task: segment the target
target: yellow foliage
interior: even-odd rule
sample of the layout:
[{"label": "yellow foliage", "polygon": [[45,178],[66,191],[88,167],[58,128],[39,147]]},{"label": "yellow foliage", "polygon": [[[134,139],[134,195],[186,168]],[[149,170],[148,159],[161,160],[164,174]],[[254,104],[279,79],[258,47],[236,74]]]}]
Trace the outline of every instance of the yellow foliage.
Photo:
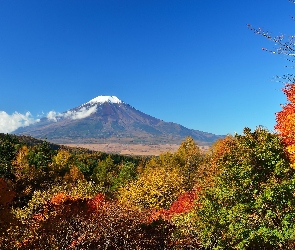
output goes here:
[{"label": "yellow foliage", "polygon": [[155,168],[162,167],[169,171],[173,169],[177,169],[177,170],[182,177],[184,187],[187,192],[193,189],[196,181],[197,175],[198,170],[201,165],[203,161],[204,157],[196,143],[194,141],[192,137],[187,137],[185,141],[182,142],[178,150],[174,153],[169,153],[169,152],[161,154],[158,158],[154,157],[150,159],[146,166],[146,167],[151,169]]},{"label": "yellow foliage", "polygon": [[68,163],[69,160],[71,155],[68,151],[64,150],[59,150],[57,154],[53,159],[55,163],[62,166]]},{"label": "yellow foliage", "polygon": [[27,156],[29,151],[27,147],[28,146],[22,146],[24,147],[20,148],[17,154],[16,158],[13,162],[13,172],[15,176],[17,181],[23,181],[28,182],[34,179],[38,173],[37,174],[38,171],[33,167],[32,167],[29,165]]},{"label": "yellow foliage", "polygon": [[71,155],[68,151],[64,150],[59,150],[56,156],[53,157],[53,163],[52,167],[54,171],[61,171],[62,169],[66,169],[68,166]]},{"label": "yellow foliage", "polygon": [[290,167],[294,169],[295,169],[295,145],[293,144],[286,146],[286,150],[288,153],[289,158],[291,163],[290,162]]},{"label": "yellow foliage", "polygon": [[177,169],[173,169],[169,170],[163,167],[158,167],[153,169],[148,168],[140,175],[138,179],[130,183],[124,187],[119,190],[119,198],[121,202],[127,204],[136,206],[140,208],[154,208],[158,209],[163,208],[169,208],[172,203],[180,194],[184,192],[183,185],[183,180]]},{"label": "yellow foliage", "polygon": [[194,141],[192,137],[187,137],[185,141],[182,142],[179,148],[175,154],[185,159],[189,159],[189,157],[195,156],[200,154],[200,150],[196,143]]},{"label": "yellow foliage", "polygon": [[291,168],[295,169],[295,146],[293,143],[292,145],[288,145],[286,148],[286,149],[288,153],[291,164],[290,163]]}]

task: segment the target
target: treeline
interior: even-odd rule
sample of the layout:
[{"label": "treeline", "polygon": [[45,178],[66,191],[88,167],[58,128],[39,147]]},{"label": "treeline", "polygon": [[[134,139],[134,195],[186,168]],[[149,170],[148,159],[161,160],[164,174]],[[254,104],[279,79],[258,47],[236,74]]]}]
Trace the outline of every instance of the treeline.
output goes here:
[{"label": "treeline", "polygon": [[7,135],[0,136],[0,249],[7,249],[295,249],[295,243],[295,170],[291,167],[289,158],[281,138],[260,127],[253,131],[246,128],[243,135],[228,136],[216,142],[207,153],[202,153],[191,137],[187,137],[175,153],[165,153],[157,157],[146,158],[107,154],[79,149],[55,148],[47,142],[29,144],[15,136]]}]

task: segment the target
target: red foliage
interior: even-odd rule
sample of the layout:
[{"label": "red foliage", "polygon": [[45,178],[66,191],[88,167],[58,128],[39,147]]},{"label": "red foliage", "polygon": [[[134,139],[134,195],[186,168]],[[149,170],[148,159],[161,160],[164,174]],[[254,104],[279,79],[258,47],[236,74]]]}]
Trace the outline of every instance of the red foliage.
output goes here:
[{"label": "red foliage", "polygon": [[191,211],[191,210],[194,206],[197,199],[197,195],[195,191],[190,191],[192,192],[186,192],[182,194],[178,197],[176,201],[174,201],[168,210],[163,209],[153,212],[150,218],[151,221],[155,220],[159,218],[162,218],[166,220],[170,220],[175,215]]},{"label": "red foliage", "polygon": [[159,219],[158,220],[148,221],[149,211],[139,211],[124,207],[119,204],[114,200],[107,201],[104,195],[100,194],[91,199],[85,198],[72,197],[64,193],[60,193],[53,196],[51,200],[44,203],[42,208],[26,222],[24,235],[17,235],[16,239],[22,239],[18,246],[22,249],[46,249],[50,246],[57,246],[61,249],[156,249],[158,248],[163,249],[171,244],[171,233],[174,227],[170,222]]},{"label": "red foliage", "polygon": [[100,194],[98,194],[93,198],[88,200],[87,204],[90,211],[93,212],[97,211],[100,208],[104,205],[106,204],[106,199],[105,195],[98,193]]},{"label": "red foliage", "polygon": [[190,211],[193,207],[194,206],[194,202],[197,198],[197,196],[195,192],[187,192],[185,193],[180,195],[176,201],[172,204],[169,210],[168,209],[169,214],[173,215],[182,213]]}]

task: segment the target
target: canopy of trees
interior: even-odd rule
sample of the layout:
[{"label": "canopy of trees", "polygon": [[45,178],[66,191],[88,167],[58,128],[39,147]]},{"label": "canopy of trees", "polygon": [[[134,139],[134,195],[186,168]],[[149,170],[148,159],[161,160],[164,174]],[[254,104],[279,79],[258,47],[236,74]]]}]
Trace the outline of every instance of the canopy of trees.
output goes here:
[{"label": "canopy of trees", "polygon": [[245,127],[243,135],[228,136],[218,141],[206,152],[201,152],[192,139],[188,137],[175,153],[165,153],[157,157],[146,158],[110,155],[94,152],[64,149],[54,149],[46,142],[31,146],[10,135],[2,136],[0,146],[1,154],[6,156],[1,158],[0,199],[0,249],[72,249],[244,249],[295,249],[295,201],[294,197],[295,183],[295,171],[283,137],[258,126],[254,132]]}]

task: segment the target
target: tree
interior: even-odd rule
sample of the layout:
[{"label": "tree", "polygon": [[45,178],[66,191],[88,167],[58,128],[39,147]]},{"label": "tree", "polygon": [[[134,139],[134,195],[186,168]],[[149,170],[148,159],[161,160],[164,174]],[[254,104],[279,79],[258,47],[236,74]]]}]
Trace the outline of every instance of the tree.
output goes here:
[{"label": "tree", "polygon": [[23,206],[26,201],[31,198],[34,191],[40,189],[45,189],[54,181],[51,177],[50,167],[52,163],[52,158],[53,152],[46,141],[43,144],[30,147],[23,145],[18,151],[14,161],[12,162],[13,166],[12,174],[13,172],[16,186],[15,188],[17,193],[19,197],[17,206]]},{"label": "tree", "polygon": [[121,164],[119,168],[119,171],[115,179],[114,179],[112,187],[111,186],[112,191],[116,191],[120,188],[123,187],[129,182],[135,179],[137,175],[137,168],[135,164],[131,162],[130,162],[121,163]]},{"label": "tree", "polygon": [[219,168],[214,179],[214,185],[205,190],[200,195],[200,207],[196,208],[196,226],[195,231],[203,246],[212,249],[291,249],[295,241],[295,201],[294,197],[295,183],[295,170],[289,167],[289,161],[285,154],[284,147],[281,138],[260,127],[253,132],[249,128],[244,128],[244,135],[235,135],[231,140],[225,139],[223,145],[225,149],[217,151],[218,157],[213,157],[214,163]]},{"label": "tree", "polygon": [[57,178],[63,176],[69,171],[71,164],[71,155],[69,151],[61,149],[62,150],[59,150],[57,154],[54,156],[53,157],[52,163],[50,167],[56,177]]},{"label": "tree", "polygon": [[197,174],[199,166],[203,163],[204,157],[196,143],[194,141],[192,137],[187,137],[184,142],[182,142],[179,148],[175,154],[175,156],[178,162],[178,166],[182,176],[183,176],[184,180],[184,186],[186,191],[189,191],[193,189],[195,185],[196,181]]},{"label": "tree", "polygon": [[162,154],[158,157],[152,157],[146,164],[142,173],[139,174],[138,178],[119,190],[121,201],[128,203],[132,203],[138,207],[145,208],[168,209],[172,203],[176,200],[179,195],[187,191],[191,191],[194,192],[195,185],[199,176],[199,168],[203,163],[205,158],[199,148],[191,137],[187,137],[181,144],[178,150],[174,153],[167,152]]},{"label": "tree", "polygon": [[293,84],[286,84],[284,89],[283,90],[283,91],[287,97],[288,102],[285,106],[284,104],[282,111],[278,112],[276,115],[276,119],[277,123],[275,127],[280,133],[283,139],[283,141],[286,147],[286,150],[289,156],[291,163],[291,167],[295,169],[295,83],[291,83]]},{"label": "tree", "polygon": [[91,177],[93,173],[93,171],[97,166],[98,161],[102,160],[107,157],[104,155],[106,154],[99,152],[86,152],[81,150],[77,150],[79,151],[72,152],[71,158],[72,156],[73,164],[78,167],[83,174],[84,176],[87,180],[91,180]]},{"label": "tree", "polygon": [[1,134],[0,141],[0,176],[10,178],[12,177],[12,162],[15,158],[18,150],[19,142],[16,137],[11,136],[13,135],[5,134]]},{"label": "tree", "polygon": [[119,190],[120,199],[122,203],[131,204],[136,206],[140,208],[153,208],[158,209],[163,208],[168,209],[174,200],[175,201],[180,194],[184,192],[183,187],[183,180],[177,169],[167,169],[163,167],[152,168],[146,168],[143,173],[139,175],[138,179],[131,182],[124,187]]},{"label": "tree", "polygon": [[75,183],[80,181],[84,181],[85,179],[83,174],[77,166],[72,166],[69,171],[69,172],[65,174],[64,179],[67,182],[71,183]]},{"label": "tree", "polygon": [[[260,28],[256,28],[249,24],[248,23],[248,28],[251,30],[256,34],[260,35],[269,40],[275,44],[275,47],[271,49],[266,48],[262,48],[262,50],[275,54],[287,56],[287,60],[292,63],[294,63],[295,62],[293,58],[295,57],[295,35],[279,35],[275,36],[271,34],[271,33]],[[294,82],[294,76],[293,74],[290,74],[282,76],[282,78],[290,82]],[[294,3],[295,3],[295,1],[293,0],[289,0],[289,2]]]},{"label": "tree", "polygon": [[51,149],[50,144],[46,141],[41,142],[43,143],[38,144],[33,147],[31,147],[28,153],[28,157],[27,155],[29,165],[34,167],[36,169],[40,169],[42,172],[47,173],[49,172],[49,167],[52,162],[52,158],[56,153]]},{"label": "tree", "polygon": [[37,190],[33,193],[32,197],[26,204],[26,205],[20,208],[13,208],[12,211],[21,222],[24,223],[34,214],[36,214],[41,209],[43,205],[49,203],[47,202],[51,200],[57,201],[58,199],[62,200],[61,196],[62,197],[71,197],[77,199],[86,199],[95,197],[95,196],[102,191],[92,182],[82,181],[79,180],[75,183],[62,183],[61,185],[57,184],[52,185],[51,187],[46,190],[40,191],[42,190]]},{"label": "tree", "polygon": [[116,174],[117,166],[115,165],[113,160],[110,155],[104,160],[100,161],[97,165],[97,166],[93,171],[92,179],[94,182],[105,190],[104,192],[106,193],[110,191],[114,181]]},{"label": "tree", "polygon": [[198,170],[203,163],[205,159],[205,155],[202,153],[197,145],[194,141],[192,137],[187,137],[181,144],[177,151],[174,153],[166,152],[159,155],[161,156],[152,158],[147,162],[146,167],[151,169],[159,167],[163,167],[169,170],[176,169],[182,177],[183,181],[183,187],[185,191],[189,191],[193,190],[197,180],[199,172]]},{"label": "tree", "polygon": [[[15,177],[16,186],[16,190],[20,198],[26,200],[26,198],[33,194],[33,186],[34,182],[38,180],[41,173],[40,171],[29,165],[28,159],[28,155],[29,149],[26,145],[23,145],[18,151],[16,158],[13,162],[13,173]],[[19,204],[22,205],[24,204]]]}]

